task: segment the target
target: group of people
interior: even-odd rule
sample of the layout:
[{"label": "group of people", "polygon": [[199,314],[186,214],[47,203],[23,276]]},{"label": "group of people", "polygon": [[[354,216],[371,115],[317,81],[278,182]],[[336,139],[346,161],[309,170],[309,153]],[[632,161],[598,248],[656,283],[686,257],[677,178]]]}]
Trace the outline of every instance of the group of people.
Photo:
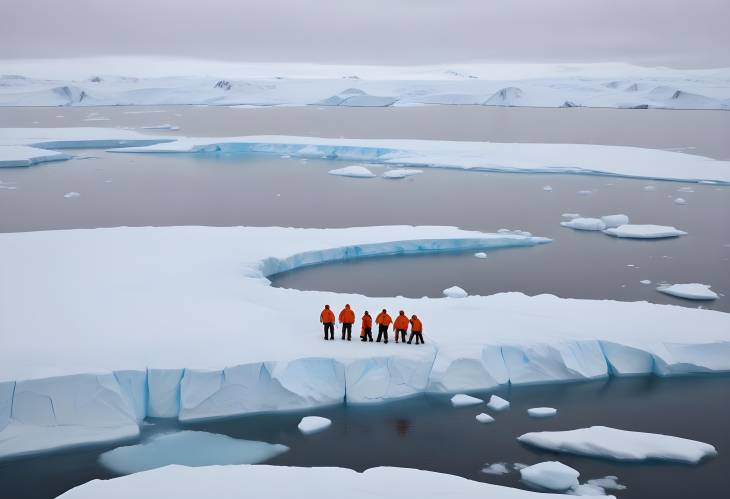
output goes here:
[{"label": "group of people", "polygon": [[[411,332],[407,342],[410,345],[415,337],[416,344],[425,343],[423,336],[423,325],[420,319],[414,314],[409,318],[402,309],[394,321],[384,308],[375,318],[375,322],[378,326],[378,334],[376,342],[388,343],[388,331],[392,323],[396,343],[401,342],[406,343],[406,334],[410,325]],[[352,327],[355,321],[355,312],[348,303],[339,314],[338,321],[342,327],[342,340],[351,341]],[[329,305],[325,305],[320,315],[320,321],[324,327],[324,340],[334,340],[334,332],[335,316]],[[373,342],[372,329],[374,321],[367,310],[361,318],[362,325],[360,337],[363,342]]]}]

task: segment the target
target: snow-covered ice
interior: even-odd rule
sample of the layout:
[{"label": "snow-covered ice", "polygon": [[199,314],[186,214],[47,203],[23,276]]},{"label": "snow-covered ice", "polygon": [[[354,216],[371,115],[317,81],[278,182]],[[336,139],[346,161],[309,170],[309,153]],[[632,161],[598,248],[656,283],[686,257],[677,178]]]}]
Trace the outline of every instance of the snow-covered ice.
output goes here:
[{"label": "snow-covered ice", "polygon": [[510,473],[512,471],[508,467],[507,463],[495,463],[485,466],[481,471],[482,473],[494,475],[501,475]]},{"label": "snow-covered ice", "polygon": [[686,200],[684,198],[678,197],[674,199],[674,203],[680,205],[684,205],[686,204]]},{"label": "snow-covered ice", "polygon": [[413,169],[394,169],[385,171],[382,176],[389,179],[400,179],[416,175],[423,173],[423,170]]},{"label": "snow-covered ice", "polygon": [[609,235],[621,238],[648,239],[653,239],[675,237],[685,235],[688,233],[671,226],[664,226],[648,224],[628,224],[617,227],[604,229],[604,233]]},{"label": "snow-covered ice", "polygon": [[483,259],[487,258],[488,256],[486,252],[478,252],[474,253],[474,255],[476,258]]},{"label": "snow-covered ice", "polygon": [[[259,465],[192,467],[173,465],[166,467],[106,480],[92,480],[61,495],[58,499],[158,499],[162,497],[180,499],[197,499],[212,497],[231,499],[246,499],[254,497],[265,497],[283,499],[302,497],[302,490],[306,490],[306,497],[325,499],[342,499],[343,495],[353,499],[409,499],[415,497],[428,497],[474,499],[494,498],[499,499],[566,499],[562,494],[545,494],[474,481],[452,475],[407,468],[383,467],[372,468],[360,473],[350,469],[330,467],[298,467]],[[607,499],[611,496],[601,496]]]},{"label": "snow-covered ice", "polygon": [[305,434],[309,434],[316,433],[322,431],[327,428],[332,424],[330,419],[318,416],[307,416],[302,418],[302,419],[298,425],[298,429]]},{"label": "snow-covered ice", "polygon": [[652,281],[650,280],[641,280],[640,283],[643,284],[648,285],[652,283]]},{"label": "snow-covered ice", "polygon": [[237,439],[226,435],[197,431],[181,431],[179,432],[155,435],[143,443],[116,448],[101,454],[99,460],[105,467],[118,474],[129,474],[175,464],[187,466],[200,466],[260,463],[289,450],[285,445]]},{"label": "snow-covered ice", "polygon": [[585,218],[577,217],[579,218],[574,218],[568,221],[564,221],[559,224],[562,226],[567,227],[579,230],[592,231],[600,231],[606,229],[606,224],[601,219],[593,218]]},{"label": "snow-covered ice", "polygon": [[557,415],[557,409],[549,407],[536,407],[534,408],[529,408],[527,411],[529,416],[539,418],[551,417]]},{"label": "snow-covered ice", "polygon": [[447,288],[442,291],[443,295],[450,298],[464,298],[468,296],[468,293],[462,288],[458,286],[452,286]]},{"label": "snow-covered ice", "polygon": [[450,398],[452,406],[457,407],[461,407],[475,405],[483,403],[483,400],[475,397],[464,394],[457,394]]},{"label": "snow-covered ice", "polygon": [[490,408],[494,410],[499,411],[503,410],[509,407],[510,403],[506,400],[496,395],[491,395],[490,399],[487,405]]},{"label": "snow-covered ice", "polygon": [[478,422],[483,424],[490,423],[494,421],[494,418],[489,415],[485,413],[479,413],[475,418]]},{"label": "snow-covered ice", "polygon": [[613,228],[618,227],[622,225],[626,225],[630,223],[628,216],[623,214],[618,214],[614,215],[606,215],[599,218],[603,221],[607,228]]},{"label": "snow-covered ice", "polygon": [[713,446],[702,442],[666,435],[623,430],[601,426],[565,431],[550,431],[527,433],[517,438],[520,442],[552,451],[606,458],[623,461],[642,461],[650,459],[696,463],[704,458],[716,455],[717,451]]},{"label": "snow-covered ice", "polygon": [[328,173],[332,175],[359,178],[372,178],[376,176],[367,168],[363,166],[359,165],[353,165],[345,167],[331,170]]},{"label": "snow-covered ice", "polygon": [[686,283],[684,284],[675,284],[656,287],[657,291],[674,296],[687,299],[696,300],[715,300],[720,296],[710,289],[710,285],[698,283]]},{"label": "snow-covered ice", "polygon": [[21,145],[2,145],[1,134],[0,137],[0,167],[23,167],[45,162],[66,160],[71,158],[71,155],[45,149]]},{"label": "snow-covered ice", "polygon": [[537,486],[545,489],[557,491],[564,491],[579,485],[578,478],[580,474],[578,471],[557,461],[546,461],[520,469],[521,479],[528,484]]}]

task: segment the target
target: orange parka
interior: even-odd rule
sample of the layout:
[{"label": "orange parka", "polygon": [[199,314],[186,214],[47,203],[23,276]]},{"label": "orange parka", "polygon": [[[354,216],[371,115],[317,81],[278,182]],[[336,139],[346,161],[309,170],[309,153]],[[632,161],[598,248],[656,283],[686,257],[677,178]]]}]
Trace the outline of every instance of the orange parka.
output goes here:
[{"label": "orange parka", "polygon": [[381,312],[376,318],[376,323],[380,325],[389,326],[392,322],[392,318],[385,312]]},{"label": "orange parka", "polygon": [[368,328],[372,328],[372,318],[369,314],[367,315],[363,315],[362,320],[362,326],[363,330]]},{"label": "orange parka", "polygon": [[399,330],[406,330],[408,329],[409,321],[407,316],[403,314],[401,314],[396,317],[394,324],[394,329]]},{"label": "orange parka", "polygon": [[336,320],[334,314],[331,309],[325,309],[321,312],[320,319],[322,323],[332,323]]},{"label": "orange parka", "polygon": [[418,318],[413,318],[410,320],[411,328],[412,332],[422,332],[423,328],[422,323]]},{"label": "orange parka", "polygon": [[346,305],[344,309],[340,312],[339,317],[339,322],[346,324],[351,324],[355,322],[355,312],[351,309],[349,305]]}]

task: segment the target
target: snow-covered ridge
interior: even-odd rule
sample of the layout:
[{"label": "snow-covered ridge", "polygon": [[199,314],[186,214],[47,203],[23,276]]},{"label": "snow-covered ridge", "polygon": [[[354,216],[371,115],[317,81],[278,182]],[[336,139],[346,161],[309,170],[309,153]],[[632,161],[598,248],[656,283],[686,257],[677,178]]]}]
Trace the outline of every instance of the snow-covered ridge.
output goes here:
[{"label": "snow-covered ridge", "polygon": [[[114,143],[112,151],[123,153],[240,153],[266,153],[304,158],[322,158],[396,165],[450,168],[463,170],[526,173],[564,173],[613,176],[730,184],[730,162],[676,152],[632,147],[574,144],[499,143],[427,140],[361,139],[340,139],[293,136],[251,136],[218,138],[156,137],[125,130],[98,128],[66,128],[60,129],[0,128],[0,146],[29,146],[39,148],[105,147],[103,143]],[[14,157],[7,155],[0,160],[11,161]]]},{"label": "snow-covered ridge", "polygon": [[266,106],[277,105],[362,106],[463,105],[509,106],[703,109],[730,109],[730,69],[686,70],[641,67],[624,64],[471,64],[420,66],[377,66],[245,63],[159,59],[108,58],[108,60],[94,59],[21,61],[9,60],[0,61],[0,106],[72,106],[189,104]]},{"label": "snow-covered ridge", "polygon": [[[393,226],[346,229],[238,228],[185,227],[100,229],[0,234],[0,396],[0,457],[9,457],[75,445],[136,437],[143,417],[169,417],[187,421],[258,412],[299,409],[342,403],[378,403],[424,392],[454,392],[491,389],[503,385],[582,380],[629,374],[672,375],[730,370],[730,314],[656,304],[562,299],[549,295],[529,297],[517,292],[452,299],[373,298],[324,292],[307,292],[271,287],[264,276],[298,266],[369,255],[519,246],[543,243],[546,239],[514,234],[489,234],[446,227]],[[359,314],[384,308],[417,313],[424,321],[427,344],[420,347],[323,341],[318,315],[325,302],[337,309],[349,302]]]}]

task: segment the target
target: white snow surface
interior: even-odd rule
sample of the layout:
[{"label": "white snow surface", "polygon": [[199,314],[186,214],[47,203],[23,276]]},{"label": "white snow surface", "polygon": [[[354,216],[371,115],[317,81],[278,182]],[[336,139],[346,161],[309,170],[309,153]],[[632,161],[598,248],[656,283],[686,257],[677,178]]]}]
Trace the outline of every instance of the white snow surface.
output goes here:
[{"label": "white snow surface", "polygon": [[[198,138],[174,136],[157,137],[128,130],[83,127],[79,128],[0,128],[0,146],[28,146],[45,149],[110,147],[116,152],[137,153],[208,153],[212,152],[267,153],[303,158],[325,158],[414,167],[437,167],[467,170],[533,173],[564,173],[619,176],[696,182],[709,180],[726,184],[730,183],[730,162],[677,152],[631,147],[576,144],[540,144],[388,139],[340,139],[292,136],[259,136]],[[4,155],[4,160],[17,161],[9,148]]]},{"label": "white snow surface", "polygon": [[452,406],[457,407],[461,407],[475,405],[483,403],[483,400],[475,397],[464,394],[456,394],[450,399]]},{"label": "white snow surface", "polygon": [[549,407],[536,407],[534,408],[529,408],[527,412],[529,416],[538,418],[551,417],[557,415],[557,409]]},{"label": "white snow surface", "polygon": [[302,491],[306,489],[306,497],[322,499],[342,499],[344,490],[346,497],[354,499],[409,499],[415,497],[435,497],[449,499],[566,499],[561,495],[540,493],[474,481],[451,475],[414,469],[387,467],[372,468],[360,473],[350,469],[330,467],[315,467],[311,468],[259,465],[188,467],[174,465],[107,480],[92,480],[61,495],[58,499],[158,499],[162,497],[180,499],[196,499],[212,497],[230,499],[248,499],[252,497],[265,497],[271,499],[295,499],[303,497]]},{"label": "white snow surface", "polygon": [[697,441],[666,435],[623,430],[601,426],[565,431],[550,431],[527,433],[518,437],[518,441],[544,449],[586,456],[607,458],[622,461],[642,461],[650,459],[691,463],[697,463],[704,458],[716,455],[717,451],[712,445]]},{"label": "white snow surface", "polygon": [[660,292],[674,296],[694,300],[715,300],[720,296],[709,288],[711,288],[711,286],[699,283],[687,283],[685,284],[674,284],[666,286],[660,286],[655,289]]},{"label": "white snow surface", "polygon": [[238,439],[226,435],[197,431],[182,431],[155,435],[143,443],[116,448],[101,454],[98,459],[105,467],[118,474],[129,474],[175,464],[187,466],[200,466],[260,463],[289,450],[285,445]]},{"label": "white snow surface", "polygon": [[[517,292],[452,299],[369,298],[360,295],[273,288],[265,276],[312,264],[373,256],[452,250],[470,251],[545,243],[547,239],[513,234],[489,234],[446,227],[393,226],[340,229],[169,227],[0,233],[0,458],[95,442],[107,442],[136,437],[144,417],[165,417],[188,421],[278,410],[300,410],[341,403],[377,403],[425,392],[454,393],[494,389],[500,386],[604,378],[610,375],[644,374],[669,375],[730,370],[730,313],[646,303],[564,299],[550,295],[528,296]],[[395,349],[392,345],[324,342],[317,316],[325,303],[337,309],[349,302],[357,313],[384,308],[419,314],[430,341],[422,348]],[[263,334],[274,324],[277,334]]]},{"label": "white snow surface", "polygon": [[579,485],[578,477],[580,473],[574,469],[557,461],[547,461],[526,467],[519,470],[522,480],[530,484],[538,486],[548,490],[563,491]]},{"label": "white snow surface", "polygon": [[468,293],[462,288],[458,286],[451,286],[451,287],[444,289],[442,293],[445,297],[454,298],[464,298],[468,296]]},{"label": "white snow surface", "polygon": [[494,410],[499,411],[503,410],[509,407],[510,403],[506,400],[496,395],[491,395],[490,399],[487,405],[490,408]]},{"label": "white snow surface", "polygon": [[330,170],[328,173],[332,175],[348,177],[359,178],[372,178],[376,176],[367,168],[363,166],[359,165],[352,165],[346,167]]},{"label": "white snow surface", "polygon": [[609,235],[621,238],[648,239],[653,239],[684,236],[688,233],[671,226],[664,226],[648,224],[628,224],[617,227],[604,229],[604,233]]},{"label": "white snow surface", "polygon": [[327,418],[322,417],[318,416],[307,416],[302,418],[302,419],[298,425],[298,429],[305,434],[310,434],[314,433],[319,432],[327,428],[331,425],[331,421]]},{"label": "white snow surface", "polygon": [[579,218],[574,218],[568,221],[564,221],[559,224],[562,226],[567,227],[579,230],[592,231],[600,231],[606,229],[607,226],[605,222],[600,219],[596,218],[587,218],[577,217]]}]

